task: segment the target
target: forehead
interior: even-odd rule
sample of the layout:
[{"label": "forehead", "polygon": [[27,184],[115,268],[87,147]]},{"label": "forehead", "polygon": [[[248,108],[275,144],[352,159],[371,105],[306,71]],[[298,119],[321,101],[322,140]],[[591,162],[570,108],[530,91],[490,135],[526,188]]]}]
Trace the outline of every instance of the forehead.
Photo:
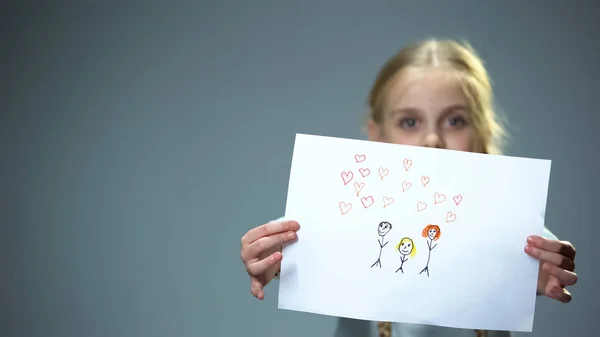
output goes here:
[{"label": "forehead", "polygon": [[422,112],[441,112],[453,107],[466,108],[467,104],[466,96],[464,94],[459,76],[453,71],[442,68],[422,68],[417,69],[408,69],[394,77],[390,82],[389,89],[384,102],[385,110],[390,111],[406,109],[418,110]]}]

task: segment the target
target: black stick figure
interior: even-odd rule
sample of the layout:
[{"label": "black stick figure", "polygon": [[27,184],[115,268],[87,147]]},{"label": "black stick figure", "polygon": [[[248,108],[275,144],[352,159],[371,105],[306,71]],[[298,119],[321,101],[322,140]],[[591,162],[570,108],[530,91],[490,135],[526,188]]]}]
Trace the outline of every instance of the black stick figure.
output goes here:
[{"label": "black stick figure", "polygon": [[377,260],[371,267],[371,268],[377,265],[381,268],[381,258],[382,250],[385,245],[387,245],[388,242],[383,243],[385,236],[392,228],[392,224],[388,222],[380,222],[378,226],[378,233],[380,237],[381,238],[377,240],[380,246],[380,250],[379,255]]}]

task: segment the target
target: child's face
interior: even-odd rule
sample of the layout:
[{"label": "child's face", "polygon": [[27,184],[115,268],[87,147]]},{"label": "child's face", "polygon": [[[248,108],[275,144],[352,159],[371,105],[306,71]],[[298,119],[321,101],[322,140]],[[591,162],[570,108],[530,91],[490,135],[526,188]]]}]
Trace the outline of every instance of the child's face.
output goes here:
[{"label": "child's face", "polygon": [[467,102],[458,82],[445,71],[437,69],[411,71],[397,79],[392,84],[383,105],[382,124],[378,125],[370,121],[369,130],[369,140],[408,145],[430,147],[463,151],[478,151],[475,145],[475,131],[470,122]]}]

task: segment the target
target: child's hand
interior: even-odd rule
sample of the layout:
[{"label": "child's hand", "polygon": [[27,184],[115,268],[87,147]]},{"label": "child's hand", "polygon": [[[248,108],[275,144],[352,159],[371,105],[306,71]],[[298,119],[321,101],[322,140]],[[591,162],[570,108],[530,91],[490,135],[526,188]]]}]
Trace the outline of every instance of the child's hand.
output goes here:
[{"label": "child's hand", "polygon": [[267,223],[251,229],[241,238],[241,257],[251,281],[251,293],[260,300],[264,299],[264,292],[263,288],[275,277],[280,268],[280,263],[282,259],[281,249],[283,245],[296,241],[297,237],[296,231],[299,231],[299,224],[294,221],[280,221]]},{"label": "child's hand", "polygon": [[574,272],[575,268],[574,260],[576,253],[575,249],[571,242],[548,239],[537,236],[532,236],[528,238],[528,244],[524,249],[527,254],[540,260],[540,268],[537,289],[538,293],[560,301],[564,303],[570,302],[572,298],[571,293],[564,287],[573,285],[577,282],[578,278]]}]

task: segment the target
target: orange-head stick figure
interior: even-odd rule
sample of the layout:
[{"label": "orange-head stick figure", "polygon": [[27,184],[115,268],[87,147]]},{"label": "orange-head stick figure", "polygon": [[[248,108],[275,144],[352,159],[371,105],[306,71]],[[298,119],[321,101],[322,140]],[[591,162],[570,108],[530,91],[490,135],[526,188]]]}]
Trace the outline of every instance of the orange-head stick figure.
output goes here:
[{"label": "orange-head stick figure", "polygon": [[422,234],[423,237],[428,239],[427,243],[429,248],[429,254],[426,266],[422,270],[419,274],[424,273],[422,272],[427,272],[427,276],[429,276],[429,264],[430,260],[431,252],[437,245],[437,242],[434,246],[433,241],[437,241],[441,235],[441,231],[438,225],[429,224],[423,229]]}]

